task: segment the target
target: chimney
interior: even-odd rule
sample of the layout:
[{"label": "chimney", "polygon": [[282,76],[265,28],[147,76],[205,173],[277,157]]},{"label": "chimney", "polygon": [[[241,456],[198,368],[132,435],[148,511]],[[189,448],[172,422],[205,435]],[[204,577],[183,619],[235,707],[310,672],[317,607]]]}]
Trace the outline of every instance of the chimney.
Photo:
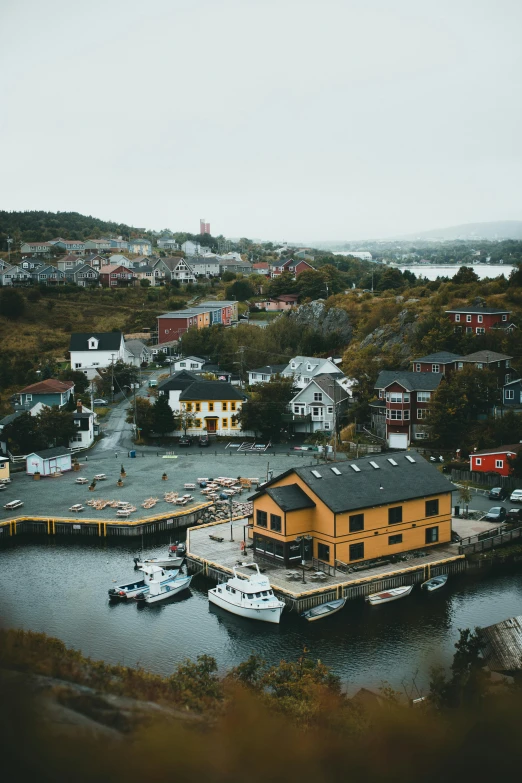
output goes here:
[{"label": "chimney", "polygon": [[78,399],[77,402],[77,413],[82,413],[83,408],[82,403],[80,399]]}]

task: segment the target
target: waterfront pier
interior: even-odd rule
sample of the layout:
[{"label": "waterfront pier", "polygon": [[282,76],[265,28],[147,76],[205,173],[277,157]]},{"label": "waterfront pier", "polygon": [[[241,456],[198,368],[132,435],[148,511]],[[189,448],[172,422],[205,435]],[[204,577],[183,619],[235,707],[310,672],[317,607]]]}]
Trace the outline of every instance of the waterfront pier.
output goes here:
[{"label": "waterfront pier", "polygon": [[[390,563],[349,573],[329,567],[321,581],[314,581],[315,569],[308,563],[304,570],[299,566],[294,567],[298,575],[289,576],[289,569],[281,564],[265,560],[257,562],[267,575],[274,591],[290,610],[301,612],[322,603],[344,597],[350,600],[383,590],[404,585],[417,584],[442,573],[454,574],[466,570],[466,560],[456,544],[447,544],[426,549],[423,557],[410,555],[408,560],[394,564]],[[252,549],[248,548],[249,536],[248,519],[244,519],[200,525],[187,531],[187,566],[190,573],[201,573],[219,582],[226,581],[232,574],[235,566],[239,574],[248,577],[252,572],[248,565],[253,562]]]}]

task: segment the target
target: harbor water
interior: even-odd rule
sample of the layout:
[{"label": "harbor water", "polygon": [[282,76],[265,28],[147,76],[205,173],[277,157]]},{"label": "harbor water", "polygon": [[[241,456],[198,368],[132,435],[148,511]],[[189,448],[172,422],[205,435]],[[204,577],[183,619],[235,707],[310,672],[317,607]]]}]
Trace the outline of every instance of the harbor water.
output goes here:
[{"label": "harbor water", "polygon": [[[200,575],[194,577],[190,590],[158,605],[140,607],[136,602],[109,604],[107,591],[110,587],[134,579],[133,557],[142,553],[140,540],[121,541],[24,536],[4,543],[0,552],[2,596],[0,615],[1,625],[48,633],[92,658],[132,666],[139,665],[154,672],[169,675],[182,660],[202,654],[214,655],[222,673],[255,652],[271,663],[298,658],[306,647],[309,655],[322,661],[340,676],[349,693],[362,686],[376,688],[385,680],[397,689],[411,688],[412,677],[425,693],[431,665],[450,664],[459,629],[488,625],[522,612],[522,569],[492,573],[479,577],[466,574],[451,577],[444,589],[428,595],[416,587],[408,598],[374,608],[361,599],[348,602],[342,611],[317,623],[308,623],[298,616],[285,611],[279,626],[242,619],[209,605],[206,591],[214,584]],[[164,536],[145,543],[147,556],[164,555],[169,541]]]}]

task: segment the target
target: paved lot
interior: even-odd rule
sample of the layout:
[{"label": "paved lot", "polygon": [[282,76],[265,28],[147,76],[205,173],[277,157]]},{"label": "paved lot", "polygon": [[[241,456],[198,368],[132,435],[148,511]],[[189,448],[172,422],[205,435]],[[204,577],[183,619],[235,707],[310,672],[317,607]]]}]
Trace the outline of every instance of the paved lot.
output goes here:
[{"label": "paved lot", "polygon": [[[426,550],[424,557],[411,557],[407,560],[396,564],[389,564],[346,574],[338,571],[336,575],[328,575],[324,581],[314,581],[311,577],[314,572],[308,566],[305,570],[306,585],[302,583],[301,576],[295,579],[288,578],[286,574],[291,569],[303,573],[298,565],[290,569],[276,564],[262,565],[269,577],[272,585],[296,593],[316,590],[321,588],[354,582],[367,578],[376,578],[382,575],[395,575],[407,569],[427,566],[435,562],[458,556],[458,546],[454,544],[446,544]],[[252,562],[252,550],[247,548],[247,556],[241,553],[240,544],[246,537],[245,525],[247,520],[240,520],[233,523],[232,531],[233,541],[230,540],[231,527],[229,522],[207,527],[190,529],[189,548],[188,553],[229,569],[241,562]],[[243,567],[238,570],[247,577],[251,573],[251,569]],[[218,541],[210,538],[211,535],[224,541]]]},{"label": "paved lot", "polygon": [[[166,458],[154,451],[139,451],[136,459],[130,459],[126,452],[100,452],[80,457],[81,468],[79,472],[68,472],[57,478],[46,477],[37,481],[23,473],[12,474],[12,481],[1,495],[0,521],[17,516],[28,516],[71,517],[69,506],[95,498],[100,499],[129,501],[139,509],[128,518],[132,520],[180,509],[184,507],[164,503],[163,496],[166,491],[189,492],[184,489],[184,483],[195,483],[198,477],[230,476],[255,477],[266,480],[267,468],[274,471],[274,476],[296,464],[303,465],[310,464],[310,458],[281,455],[267,457],[256,454],[238,455],[235,450],[216,455],[212,449],[200,449],[193,447],[186,449],[178,449]],[[115,519],[115,510],[108,508],[102,511],[97,511],[88,506],[79,516],[102,520]],[[97,473],[105,473],[108,479],[98,483],[94,492],[89,491],[88,485],[79,485],[74,482],[80,476],[91,480]],[[6,511],[3,507],[5,503],[18,498],[24,502],[24,506],[16,511]],[[149,496],[160,498],[158,504],[152,509],[147,511],[141,508],[141,503]],[[117,486],[121,464],[125,467],[127,474],[122,488]],[[205,500],[198,487],[193,493],[195,504]],[[250,492],[244,491],[238,500],[246,500]],[[169,476],[167,481],[162,480],[163,471]]]}]

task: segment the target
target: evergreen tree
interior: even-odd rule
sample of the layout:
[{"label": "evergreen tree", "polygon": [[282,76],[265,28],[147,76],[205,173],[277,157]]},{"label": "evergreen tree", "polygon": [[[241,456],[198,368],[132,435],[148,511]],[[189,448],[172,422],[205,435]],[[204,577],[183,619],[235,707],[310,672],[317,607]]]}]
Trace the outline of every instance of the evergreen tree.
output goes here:
[{"label": "evergreen tree", "polygon": [[167,394],[160,394],[157,399],[153,407],[153,431],[161,435],[165,435],[171,432],[175,429],[175,420],[173,412],[169,404]]}]

